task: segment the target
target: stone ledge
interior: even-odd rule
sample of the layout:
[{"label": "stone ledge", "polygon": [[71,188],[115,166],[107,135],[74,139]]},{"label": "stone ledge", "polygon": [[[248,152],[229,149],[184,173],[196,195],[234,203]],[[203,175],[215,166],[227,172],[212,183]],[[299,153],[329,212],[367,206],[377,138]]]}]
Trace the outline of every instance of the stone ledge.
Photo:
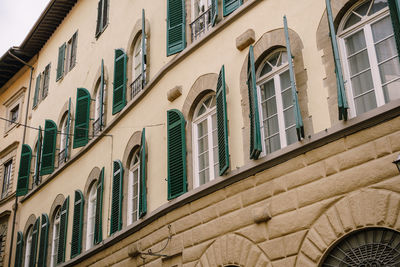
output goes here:
[{"label": "stone ledge", "polygon": [[251,44],[255,42],[255,33],[253,29],[249,29],[236,38],[236,45],[237,49],[241,51],[248,47]]}]

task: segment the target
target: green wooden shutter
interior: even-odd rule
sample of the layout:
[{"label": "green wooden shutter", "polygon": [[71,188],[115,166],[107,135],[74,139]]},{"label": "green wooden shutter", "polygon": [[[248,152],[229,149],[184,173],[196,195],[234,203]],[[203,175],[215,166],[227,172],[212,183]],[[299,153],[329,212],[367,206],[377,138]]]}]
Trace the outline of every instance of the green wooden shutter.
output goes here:
[{"label": "green wooden shutter", "polygon": [[122,197],[123,179],[123,167],[121,162],[118,160],[113,162],[113,173],[112,196],[111,216],[110,231],[110,235],[122,229],[122,201],[123,195]]},{"label": "green wooden shutter", "polygon": [[126,71],[127,57],[125,52],[121,49],[117,49],[115,50],[114,73],[113,96],[113,106],[112,113],[113,115],[122,110],[126,104],[126,82],[127,80],[126,75]]},{"label": "green wooden shutter", "polygon": [[39,101],[40,84],[41,79],[41,75],[40,74],[37,76],[35,89],[34,96],[32,109],[36,107]]},{"label": "green wooden shutter", "polygon": [[74,207],[73,224],[72,234],[71,245],[71,258],[73,258],[81,253],[82,241],[82,234],[83,218],[84,202],[84,198],[82,193],[80,190],[76,190],[75,193]]},{"label": "green wooden shutter", "polygon": [[38,217],[35,222],[33,226],[32,233],[32,240],[30,254],[29,263],[29,267],[33,267],[36,265],[36,261],[37,243],[39,234],[40,218],[41,217]]},{"label": "green wooden shutter", "polygon": [[66,245],[67,231],[68,221],[69,201],[69,195],[64,201],[60,211],[60,229],[57,256],[57,264],[61,263],[65,261],[65,251]]},{"label": "green wooden shutter", "polygon": [[68,154],[69,142],[70,134],[70,130],[71,112],[71,98],[69,98],[68,110],[67,117],[66,137],[65,150],[65,161],[67,161],[69,155]]},{"label": "green wooden shutter", "polygon": [[18,231],[17,233],[16,250],[15,262],[14,266],[17,267],[22,267],[23,253],[23,248],[24,244],[23,240],[23,236],[22,232]]},{"label": "green wooden shutter", "polygon": [[99,0],[98,4],[97,15],[96,31],[95,36],[97,37],[102,31],[102,12],[103,0]]},{"label": "green wooden shutter", "polygon": [[139,196],[139,218],[141,218],[146,214],[147,210],[147,199],[146,178],[146,143],[145,132],[145,128],[143,128],[142,133],[141,139],[140,158],[140,180],[139,185],[140,183]]},{"label": "green wooden shutter", "polygon": [[32,151],[29,145],[23,144],[21,150],[21,155],[19,168],[17,186],[16,195],[18,196],[22,196],[26,194],[28,192],[29,184],[30,169],[31,165]]},{"label": "green wooden shutter", "polygon": [[57,81],[62,77],[64,72],[64,68],[65,52],[66,44],[64,43],[63,45],[59,47],[58,59],[57,72],[56,79]]},{"label": "green wooden shutter", "polygon": [[54,121],[50,120],[46,120],[45,123],[45,128],[44,133],[42,153],[41,160],[40,175],[42,175],[51,174],[54,170],[54,161],[56,148],[57,128],[57,127]]},{"label": "green wooden shutter", "polygon": [[187,175],[186,162],[186,151],[185,128],[185,121],[183,115],[180,111],[174,109],[167,111],[167,141],[168,163],[168,200],[175,198],[187,192],[187,180],[186,173]]},{"label": "green wooden shutter", "polygon": [[211,4],[211,16],[212,26],[215,26],[218,16],[218,0],[210,0],[212,1]]},{"label": "green wooden shutter", "polygon": [[304,127],[300,110],[298,99],[298,94],[295,81],[294,69],[293,64],[291,50],[289,35],[287,21],[286,16],[284,16],[284,28],[286,43],[287,52],[288,58],[289,70],[291,85],[292,99],[294,107],[294,115],[296,122],[296,129],[297,135],[299,142],[303,137],[304,139]]},{"label": "green wooden shutter", "polygon": [[400,0],[388,0],[388,1],[390,12],[392,23],[393,26],[395,39],[398,53],[398,57],[400,61]]},{"label": "green wooden shutter", "polygon": [[40,180],[40,170],[41,160],[42,152],[41,154],[42,148],[42,131],[41,126],[39,126],[38,133],[37,147],[36,156],[36,160],[34,177],[34,181],[36,185],[38,185]]},{"label": "green wooden shutter", "polygon": [[47,214],[42,214],[41,219],[41,224],[40,237],[39,244],[38,261],[37,266],[40,267],[45,267],[47,262],[47,249],[48,241],[49,223],[49,219]]},{"label": "green wooden shutter", "polygon": [[103,31],[106,25],[107,25],[108,19],[108,2],[110,1],[106,0],[103,0],[103,4],[102,19],[102,29]]},{"label": "green wooden shutter", "polygon": [[333,52],[335,64],[335,69],[337,84],[337,91],[339,120],[347,120],[347,113],[348,105],[345,90],[343,75],[339,52],[338,47],[333,19],[331,6],[330,1],[332,0],[326,0],[326,4],[327,14],[330,32],[331,41]]},{"label": "green wooden shutter", "polygon": [[88,143],[89,139],[89,125],[90,103],[91,99],[90,94],[85,88],[77,88],[77,100],[76,107],[74,131],[74,135],[73,148],[76,148],[84,146]]},{"label": "green wooden shutter", "polygon": [[101,67],[101,71],[100,88],[99,86],[100,94],[100,102],[101,100],[100,107],[99,121],[100,127],[100,131],[102,131],[104,125],[103,118],[104,114],[103,116],[104,94],[105,85],[104,72],[104,61],[102,58]]},{"label": "green wooden shutter", "polygon": [[250,45],[248,57],[247,82],[249,98],[250,135],[250,159],[258,159],[259,156],[262,150],[261,143],[261,137],[259,116],[258,105],[258,101],[256,83],[255,73],[254,56],[253,47],[254,46]]},{"label": "green wooden shutter", "polygon": [[142,80],[142,87],[143,89],[146,83],[146,73],[147,55],[146,39],[145,20],[145,11],[146,10],[142,9],[142,38],[141,42],[142,50],[142,60],[141,64]]},{"label": "green wooden shutter", "polygon": [[227,113],[226,95],[225,74],[225,69],[223,64],[219,74],[216,91],[216,101],[217,123],[218,146],[219,166],[219,175],[222,176],[229,168],[229,155],[228,136]]},{"label": "green wooden shutter", "polygon": [[178,53],[183,50],[186,46],[186,35],[185,30],[186,26],[185,9],[185,0],[167,0],[167,56]]},{"label": "green wooden shutter", "polygon": [[223,16],[227,16],[228,15],[237,9],[241,4],[242,6],[242,0],[223,0]]},{"label": "green wooden shutter", "polygon": [[96,205],[95,217],[94,238],[94,244],[99,244],[102,240],[102,210],[103,196],[104,176],[104,166],[101,171],[99,179],[97,183]]}]

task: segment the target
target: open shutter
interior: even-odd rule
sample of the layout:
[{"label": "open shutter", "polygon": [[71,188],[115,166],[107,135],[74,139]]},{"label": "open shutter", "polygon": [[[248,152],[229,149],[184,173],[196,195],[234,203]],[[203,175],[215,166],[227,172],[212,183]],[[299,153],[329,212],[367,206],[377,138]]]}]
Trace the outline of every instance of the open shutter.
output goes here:
[{"label": "open shutter", "polygon": [[142,38],[141,42],[142,50],[142,60],[141,64],[142,82],[142,87],[143,89],[146,83],[146,73],[147,55],[146,39],[145,20],[145,12],[143,8],[142,11]]},{"label": "open shutter", "polygon": [[17,186],[16,194],[17,196],[21,196],[25,195],[28,191],[29,183],[30,169],[31,165],[32,151],[29,145],[23,144],[21,150],[21,155],[19,168]]},{"label": "open shutter", "polygon": [[103,31],[106,25],[107,25],[108,19],[108,2],[110,1],[106,0],[103,0],[103,4],[102,21],[102,29]]},{"label": "open shutter", "polygon": [[180,111],[175,109],[167,111],[167,141],[168,163],[168,200],[175,198],[187,192],[186,161],[186,151],[185,128],[185,121],[183,115]]},{"label": "open shutter", "polygon": [[100,112],[99,117],[100,131],[102,131],[104,125],[103,120],[103,116],[104,116],[103,112],[104,98],[105,80],[104,77],[104,61],[102,58],[101,67],[101,71],[100,88],[99,86],[100,94]]},{"label": "open shutter", "polygon": [[49,219],[47,214],[42,214],[41,218],[41,222],[40,237],[39,244],[38,261],[37,266],[40,267],[44,267],[46,266],[47,258],[47,249],[48,241],[49,223]]},{"label": "open shutter", "polygon": [[127,57],[125,52],[121,49],[115,49],[114,74],[113,95],[113,104],[112,113],[113,115],[122,110],[126,103],[126,71]]},{"label": "open shutter", "polygon": [[57,81],[62,77],[64,72],[64,68],[65,52],[66,44],[64,43],[63,45],[59,47],[58,59],[57,72],[56,79]]},{"label": "open shutter", "polygon": [[259,156],[262,150],[261,143],[261,137],[259,116],[258,105],[257,91],[256,84],[255,72],[254,57],[253,47],[254,46],[250,45],[248,57],[247,82],[249,98],[250,135],[250,159],[258,159]]},{"label": "open shutter", "polygon": [[54,170],[54,162],[56,146],[57,131],[57,127],[54,121],[50,120],[46,120],[45,123],[45,129],[44,133],[43,144],[41,160],[40,175],[42,175],[51,174]]},{"label": "open shutter", "polygon": [[181,51],[186,47],[185,18],[185,0],[167,0],[167,56],[177,53]]},{"label": "open shutter", "polygon": [[398,53],[398,57],[400,60],[400,0],[388,0],[388,1],[390,12],[392,23],[393,26],[395,39]]},{"label": "open shutter", "polygon": [[36,156],[35,168],[34,177],[34,181],[36,185],[38,185],[40,180],[40,170],[41,160],[42,152],[41,154],[42,148],[42,131],[41,126],[39,126],[38,133],[37,147]]},{"label": "open shutter", "polygon": [[143,128],[142,133],[141,139],[140,158],[140,179],[139,186],[140,184],[139,195],[139,218],[143,217],[146,214],[147,210],[147,199],[146,178],[146,143],[145,132],[145,128]]},{"label": "open shutter", "polygon": [[95,220],[94,235],[94,244],[99,244],[102,240],[102,208],[103,196],[104,176],[104,166],[101,171],[99,179],[97,183],[96,202]]},{"label": "open shutter", "polygon": [[17,233],[16,250],[15,262],[14,266],[17,267],[22,267],[23,253],[23,248],[24,244],[23,240],[23,236],[22,232],[18,231]]},{"label": "open shutter", "polygon": [[71,258],[73,258],[81,253],[82,235],[83,216],[84,202],[84,198],[82,193],[80,190],[76,190],[75,193],[74,207],[73,224],[72,234],[71,247]]},{"label": "open shutter", "polygon": [[37,242],[38,241],[39,231],[40,221],[40,217],[38,217],[35,222],[33,226],[32,233],[32,241],[30,251],[29,265],[30,267],[34,267],[36,263]]},{"label": "open shutter", "polygon": [[61,263],[65,261],[65,251],[66,245],[67,231],[68,221],[69,201],[69,195],[64,201],[60,211],[60,230],[58,243],[57,260],[57,264]]},{"label": "open shutter", "polygon": [[69,98],[68,110],[67,119],[66,135],[65,148],[65,162],[68,158],[68,150],[69,146],[70,130],[71,112],[71,98]]},{"label": "open shutter", "polygon": [[75,118],[74,135],[73,148],[76,148],[84,146],[88,143],[89,139],[89,125],[90,103],[90,93],[84,88],[77,88],[77,98]]},{"label": "open shutter", "polygon": [[98,10],[96,27],[96,31],[95,35],[96,37],[101,33],[102,29],[102,12],[103,0],[99,0],[98,5]]},{"label": "open shutter", "polygon": [[242,4],[242,0],[223,0],[223,16],[227,16],[228,15],[237,9]]},{"label": "open shutter", "polygon": [[290,42],[288,28],[286,16],[284,16],[284,28],[286,43],[287,52],[288,58],[289,70],[291,85],[292,99],[294,107],[294,114],[296,122],[296,129],[297,135],[299,142],[303,137],[304,139],[304,127],[301,115],[298,99],[298,94],[295,81],[294,69],[293,64]]},{"label": "open shutter", "polygon": [[35,108],[37,105],[39,101],[40,84],[41,79],[41,75],[39,74],[36,79],[36,83],[34,95],[33,104],[32,108]]},{"label": "open shutter", "polygon": [[335,70],[337,82],[337,90],[338,106],[339,120],[347,120],[347,113],[348,105],[346,97],[344,82],[342,68],[340,60],[339,52],[338,47],[336,35],[333,19],[331,6],[330,1],[332,0],[326,0],[326,4],[327,14],[330,32],[331,41],[333,52],[334,59],[335,63]]},{"label": "open shutter", "polygon": [[123,175],[123,168],[122,163],[118,160],[113,162],[113,174],[112,195],[111,218],[110,230],[110,234],[112,234],[122,229],[122,197]]},{"label": "open shutter", "polygon": [[212,26],[215,26],[218,16],[218,0],[210,0],[212,1],[211,4],[211,16]]},{"label": "open shutter", "polygon": [[216,92],[216,101],[217,123],[218,145],[219,167],[219,175],[221,176],[228,170],[229,166],[229,155],[228,136],[227,113],[226,97],[225,74],[224,64],[220,71],[218,78]]}]

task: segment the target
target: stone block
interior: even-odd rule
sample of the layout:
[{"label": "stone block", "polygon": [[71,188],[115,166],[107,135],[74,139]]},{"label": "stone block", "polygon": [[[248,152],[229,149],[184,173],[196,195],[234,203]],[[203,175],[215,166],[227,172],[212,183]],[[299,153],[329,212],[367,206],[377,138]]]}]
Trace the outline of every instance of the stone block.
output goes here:
[{"label": "stone block", "polygon": [[[388,137],[384,137],[374,141],[375,149],[377,157],[381,157],[391,153],[391,149],[390,138]],[[400,134],[398,137],[400,138]]]},{"label": "stone block", "polygon": [[292,190],[281,194],[279,194],[270,198],[270,208],[271,216],[273,216],[296,209],[298,206],[297,196],[297,192],[294,190]]},{"label": "stone block", "polygon": [[396,194],[391,194],[389,199],[389,203],[386,216],[386,220],[385,221],[387,222],[388,226],[393,227],[399,214],[400,200],[400,196]]},{"label": "stone block", "polygon": [[221,216],[225,214],[233,211],[238,209],[242,207],[241,200],[241,196],[239,195],[235,195],[235,196],[228,198],[217,203],[216,206],[219,216]]},{"label": "stone block", "polygon": [[252,248],[247,258],[246,264],[243,266],[255,266],[258,260],[258,259],[261,255],[261,251],[254,248]]},{"label": "stone block", "polygon": [[267,236],[266,229],[266,225],[264,224],[252,224],[248,226],[236,231],[238,233],[243,236],[247,237],[250,240],[255,243],[259,243],[265,241]]},{"label": "stone block", "polygon": [[184,248],[185,248],[189,247],[193,245],[192,234],[192,230],[187,231],[183,232],[183,244]]},{"label": "stone block", "polygon": [[251,212],[251,208],[250,207],[248,208],[244,208],[228,214],[219,218],[223,221],[219,222],[219,226],[221,229],[221,233],[231,232],[249,225],[254,223],[252,216],[250,216]]},{"label": "stone block", "polygon": [[303,253],[312,260],[312,261],[317,262],[320,257],[321,257],[321,253],[318,249],[310,240],[306,239],[305,240],[302,246],[302,253]]},{"label": "stone block", "polygon": [[231,185],[226,188],[225,187],[226,195],[228,197],[229,197],[240,193],[246,190],[255,186],[255,182],[254,179],[245,179],[243,180],[238,182]]},{"label": "stone block", "polygon": [[221,219],[217,219],[204,224],[203,224],[192,229],[192,239],[194,244],[198,244],[210,239],[214,238],[218,236],[222,233],[224,233],[223,227],[224,228],[225,227]]},{"label": "stone block", "polygon": [[173,228],[176,233],[179,233],[188,229],[192,228],[197,225],[201,224],[202,220],[202,219],[199,213],[195,213],[186,216],[172,223]]},{"label": "stone block", "polygon": [[341,152],[345,151],[345,146],[344,139],[340,139],[333,142],[327,144],[323,146],[310,151],[305,153],[305,158],[308,165],[327,158],[337,154]]},{"label": "stone block", "polygon": [[256,207],[252,209],[252,213],[253,219],[255,223],[259,223],[266,222],[272,218],[270,210],[269,205],[267,205],[263,207]]},{"label": "stone block", "polygon": [[[337,238],[335,231],[332,228],[328,219],[326,215],[325,214],[321,216],[319,220],[315,223],[314,228],[321,238],[325,244],[329,246],[330,244],[334,242]],[[318,243],[322,246],[324,244]]]},{"label": "stone block", "polygon": [[175,209],[168,213],[167,214],[165,217],[165,224],[168,224],[190,214],[190,211],[189,204],[185,205],[184,206],[177,209]]},{"label": "stone block", "polygon": [[339,168],[338,157],[337,155],[330,157],[325,160],[324,162],[325,164],[326,176],[328,176],[336,173],[339,172]]},{"label": "stone block", "polygon": [[288,174],[283,177],[284,178],[287,189],[288,190],[301,185],[309,183],[318,179],[325,176],[325,167],[323,162],[319,162],[305,167],[301,169]]},{"label": "stone block", "polygon": [[341,223],[343,226],[344,231],[347,232],[355,228],[350,208],[350,206],[347,199],[343,199],[345,200],[341,201],[336,204],[336,207]]},{"label": "stone block", "polygon": [[352,167],[357,166],[370,160],[375,159],[376,155],[375,151],[375,147],[373,143],[369,143],[362,145],[342,153],[338,155],[338,159],[339,165],[340,170],[344,170]]},{"label": "stone block", "polygon": [[284,267],[295,266],[296,258],[295,256],[291,257],[290,257],[283,259],[272,262],[272,266],[275,267]]},{"label": "stone block", "polygon": [[196,212],[197,213],[198,213],[201,219],[202,223],[206,223],[214,219],[218,216],[217,211],[216,205],[215,204],[209,207],[208,207]]},{"label": "stone block", "polygon": [[211,239],[210,241],[204,242],[195,246],[183,250],[182,255],[182,262],[185,263],[192,262],[198,260],[205,251],[207,248],[213,242]]},{"label": "stone block", "polygon": [[283,237],[284,241],[284,242],[286,257],[294,255],[297,255],[300,249],[300,246],[303,241],[304,237],[307,233],[307,230],[303,230],[303,231],[296,232],[292,234],[287,235]]},{"label": "stone block", "polygon": [[241,51],[243,50],[255,41],[255,33],[253,29],[249,29],[236,38],[236,45],[237,49]]},{"label": "stone block", "polygon": [[218,191],[203,197],[197,200],[190,203],[190,209],[192,213],[201,209],[207,207],[224,199],[225,199],[225,195],[223,191],[221,190]]},{"label": "stone block", "polygon": [[327,245],[324,241],[320,235],[315,229],[316,228],[311,228],[311,229],[308,234],[307,237],[320,251],[324,251],[327,247]]},{"label": "stone block", "polygon": [[301,253],[300,253],[297,260],[297,266],[306,267],[315,267],[316,265],[316,263],[311,261],[308,257]]},{"label": "stone block", "polygon": [[285,257],[285,250],[284,241],[283,237],[279,237],[259,244],[260,247],[264,252],[270,260],[274,260],[279,259]]},{"label": "stone block", "polygon": [[168,101],[172,102],[177,98],[182,95],[182,86],[175,86],[175,87],[169,90],[168,89],[167,96]]},{"label": "stone block", "polygon": [[396,152],[400,151],[400,131],[397,132],[389,136],[390,143],[391,149],[391,151]]},{"label": "stone block", "polygon": [[244,207],[245,207],[251,204],[258,202],[267,198],[273,195],[273,185],[272,181],[259,185],[254,188],[251,188],[241,193],[242,202]]},{"label": "stone block", "polygon": [[331,225],[333,230],[334,230],[336,235],[339,236],[343,234],[344,233],[344,229],[342,225],[336,210],[335,208],[330,208],[326,213],[326,215]]}]

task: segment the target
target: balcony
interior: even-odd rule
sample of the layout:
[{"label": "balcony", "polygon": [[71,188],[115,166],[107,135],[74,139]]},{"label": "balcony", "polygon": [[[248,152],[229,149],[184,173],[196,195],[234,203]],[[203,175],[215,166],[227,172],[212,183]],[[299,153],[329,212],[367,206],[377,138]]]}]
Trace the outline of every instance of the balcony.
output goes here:
[{"label": "balcony", "polygon": [[144,85],[144,79],[142,79],[143,74],[140,74],[132,83],[130,86],[131,92],[131,99],[132,99],[143,89]]},{"label": "balcony", "polygon": [[201,37],[206,33],[212,28],[211,21],[211,7],[197,17],[190,25],[191,31],[191,36],[192,42],[199,39]]}]

